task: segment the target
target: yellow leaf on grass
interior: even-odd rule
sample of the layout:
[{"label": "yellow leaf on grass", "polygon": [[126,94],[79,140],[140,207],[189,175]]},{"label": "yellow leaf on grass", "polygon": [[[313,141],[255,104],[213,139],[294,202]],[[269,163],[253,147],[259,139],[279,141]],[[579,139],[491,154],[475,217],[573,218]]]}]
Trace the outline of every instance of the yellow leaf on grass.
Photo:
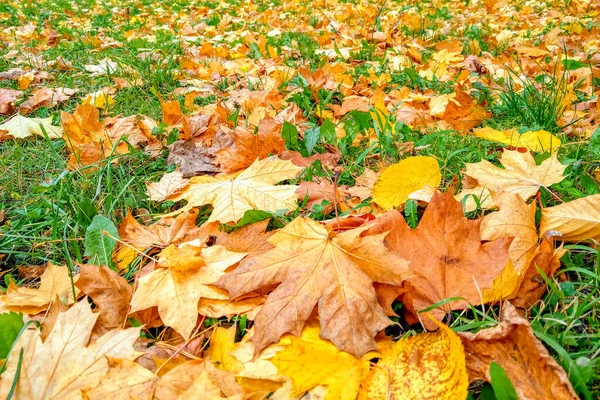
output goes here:
[{"label": "yellow leaf on grass", "polygon": [[[59,315],[50,335],[42,342],[40,330],[26,330],[19,338],[11,352],[5,365],[6,369],[0,378],[0,398],[6,399],[16,378],[17,384],[13,399],[62,399],[69,400],[82,398],[82,391],[91,390],[99,385],[101,379],[109,370],[108,358],[130,358],[136,355],[133,346],[139,335],[141,328],[109,331],[95,342],[90,343],[90,336],[99,314],[92,312],[88,301],[85,299]],[[22,350],[22,363],[19,355]]]},{"label": "yellow leaf on grass", "polygon": [[560,239],[566,241],[573,242],[592,239],[600,242],[600,193],[575,200],[542,210],[542,216],[540,224],[540,234],[543,235],[548,231],[557,231],[562,235]]},{"label": "yellow leaf on grass", "polygon": [[244,214],[248,210],[276,211],[285,209],[290,210],[296,208],[296,185],[285,185],[273,186],[278,182],[288,179],[292,179],[303,169],[295,166],[291,161],[284,161],[271,157],[256,161],[238,175],[233,175],[222,177],[200,176],[190,179],[190,184],[178,195],[169,199],[174,201],[185,200],[189,203],[176,213],[185,211],[197,206],[212,204],[214,208],[208,222],[218,221],[222,223],[237,222]]},{"label": "yellow leaf on grass", "polygon": [[224,370],[237,372],[242,366],[240,362],[233,356],[230,354],[239,347],[235,344],[236,326],[229,327],[231,328],[216,327],[210,338],[210,347],[204,352],[217,367]]},{"label": "yellow leaf on grass", "polygon": [[[19,287],[11,279],[6,294],[2,297],[2,301],[6,310],[31,314],[37,314],[47,310],[51,303],[58,299],[65,304],[73,304],[74,302],[72,283],[78,281],[76,276],[72,282],[69,271],[67,267],[53,265],[48,263],[40,280],[40,286],[37,288]],[[79,293],[79,289],[75,289],[75,294]]]},{"label": "yellow leaf on grass", "polygon": [[319,324],[311,322],[305,326],[300,338],[291,335],[291,344],[274,356],[272,361],[279,373],[292,379],[292,397],[298,396],[318,386],[326,386],[327,390],[324,400],[336,400],[355,399],[359,389],[360,383],[369,371],[369,361],[339,350],[330,342],[319,337]]},{"label": "yellow leaf on grass", "polygon": [[487,127],[474,129],[473,134],[478,137],[488,140],[497,142],[516,147],[524,147],[532,151],[538,152],[545,151],[555,151],[561,146],[561,140],[549,132],[544,130],[530,131],[521,134],[515,129],[506,130],[502,131]]},{"label": "yellow leaf on grass", "polygon": [[409,157],[385,169],[376,182],[373,188],[373,200],[384,209],[390,209],[404,204],[408,199],[410,194],[427,186],[437,188],[441,182],[441,172],[436,158],[425,156],[416,156],[414,157]]},{"label": "yellow leaf on grass", "polygon": [[49,138],[54,139],[60,138],[63,132],[63,128],[51,125],[52,118],[28,118],[18,114],[4,123],[0,124],[0,140],[9,138],[25,138],[34,135],[44,137],[44,129]]},{"label": "yellow leaf on grass", "polygon": [[375,365],[370,374],[363,384],[359,400],[376,399],[401,400],[417,399],[422,400],[428,399],[445,400],[463,399],[467,398],[468,377],[466,368],[465,355],[460,339],[450,328],[434,320],[439,327],[438,332],[424,333],[395,342],[387,341],[380,343],[381,360]]}]

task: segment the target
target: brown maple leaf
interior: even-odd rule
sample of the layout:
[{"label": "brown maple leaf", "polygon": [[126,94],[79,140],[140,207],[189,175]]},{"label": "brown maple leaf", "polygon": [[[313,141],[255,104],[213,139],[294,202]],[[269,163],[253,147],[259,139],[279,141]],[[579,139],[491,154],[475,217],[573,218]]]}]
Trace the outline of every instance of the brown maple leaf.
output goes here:
[{"label": "brown maple leaf", "polygon": [[[452,298],[460,298],[464,299],[449,302],[431,311],[432,315],[440,320],[449,310],[464,309],[469,303],[478,305],[481,301],[481,290],[490,287],[495,278],[500,275],[509,260],[508,251],[512,238],[505,238],[484,243],[480,240],[480,225],[483,220],[468,220],[463,214],[461,203],[456,201],[452,195],[447,193],[435,193],[417,228],[412,230],[397,212],[391,216],[397,215],[389,225],[395,225],[386,238],[391,248],[401,257],[410,261],[410,270],[415,274],[404,283],[406,291],[400,297],[408,312],[407,317],[411,322],[417,322],[417,312],[445,299]],[[436,328],[434,323],[423,320],[426,326]]]},{"label": "brown maple leaf", "polygon": [[254,255],[244,260],[237,269],[220,278],[216,285],[228,290],[232,299],[261,288],[277,287],[270,295],[255,320],[256,330],[253,340],[257,354],[268,345],[277,341],[287,331],[299,337],[306,321],[317,304],[321,323],[321,336],[332,341],[339,349],[359,355],[376,348],[374,336],[390,323],[378,302],[372,282],[377,282],[400,285],[408,274],[407,262],[389,252],[382,240],[385,234],[360,236],[369,226],[354,229],[338,234],[318,222],[303,218],[297,218],[272,236],[268,241],[276,247],[265,253]]},{"label": "brown maple leaf", "polygon": [[17,90],[0,88],[0,114],[11,114],[15,108],[14,103],[24,92]]},{"label": "brown maple leaf", "polygon": [[273,119],[264,119],[259,122],[257,133],[253,134],[242,128],[237,128],[233,133],[234,143],[233,147],[221,149],[216,154],[216,161],[220,165],[221,169],[227,172],[235,172],[243,169],[249,166],[258,159],[262,159],[266,158],[270,155],[279,154],[285,150],[285,142],[281,136],[281,125],[276,123]]}]

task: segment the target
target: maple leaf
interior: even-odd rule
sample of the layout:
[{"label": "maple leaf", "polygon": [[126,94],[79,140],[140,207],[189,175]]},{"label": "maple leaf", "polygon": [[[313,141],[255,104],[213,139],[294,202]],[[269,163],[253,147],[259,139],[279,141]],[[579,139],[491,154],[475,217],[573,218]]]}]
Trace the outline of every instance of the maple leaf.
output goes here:
[{"label": "maple leaf", "polygon": [[492,361],[498,363],[505,371],[508,377],[513,384],[520,398],[533,400],[556,399],[578,399],[565,372],[550,355],[544,346],[535,336],[530,325],[517,311],[510,303],[503,303],[502,321],[498,326],[482,330],[475,334],[464,332],[458,333],[464,346],[467,357],[467,368],[470,382],[478,379],[490,382],[489,368]]},{"label": "maple leaf", "polygon": [[529,150],[538,152],[543,151],[556,151],[561,145],[561,140],[549,132],[542,130],[534,131],[530,131],[520,134],[516,129],[501,131],[488,127],[474,129],[473,135],[487,140],[499,142],[514,147],[523,147]]},{"label": "maple leaf", "polygon": [[119,235],[121,239],[126,245],[121,246],[114,257],[118,265],[128,266],[132,260],[139,256],[139,253],[154,247],[159,248],[164,248],[172,244],[180,244],[184,242],[195,240],[195,245],[200,246],[204,245],[209,238],[217,229],[218,223],[208,223],[196,228],[195,224],[198,214],[197,209],[190,209],[189,211],[182,213],[175,218],[171,217],[164,217],[155,223],[149,226],[145,226],[141,224],[129,213],[119,227]]},{"label": "maple leaf", "polygon": [[182,172],[178,170],[172,171],[174,172],[164,174],[161,178],[159,182],[147,183],[148,194],[150,199],[154,201],[164,201],[170,197],[181,193],[189,183],[189,180],[183,178]]},{"label": "maple leaf", "polygon": [[50,139],[54,139],[59,138],[63,132],[62,128],[51,125],[52,119],[51,117],[45,118],[28,118],[18,114],[0,125],[0,140],[4,140],[8,138],[25,138],[34,135],[44,137],[44,130]]},{"label": "maple leaf", "polygon": [[235,172],[243,169],[251,165],[254,161],[266,158],[271,155],[279,154],[285,150],[285,142],[281,136],[281,125],[276,123],[273,119],[264,119],[259,122],[257,133],[255,134],[239,128],[233,132],[234,146],[220,150],[216,154],[216,161],[219,165],[221,169],[227,172]]},{"label": "maple leaf", "polygon": [[216,149],[203,147],[197,144],[192,140],[180,140],[168,146],[170,151],[167,161],[168,164],[176,164],[179,168],[184,177],[190,177],[203,174],[221,172],[219,168],[213,164],[215,156],[214,155]]},{"label": "maple leaf", "polygon": [[14,111],[15,107],[14,102],[19,98],[20,98],[23,93],[22,91],[17,90],[0,88],[0,114],[10,114]]},{"label": "maple leaf", "polygon": [[273,247],[268,241],[274,232],[272,231],[266,232],[269,221],[269,219],[244,226],[228,234],[222,231],[215,232],[216,237],[215,242],[216,245],[221,245],[228,250],[236,252],[259,252],[272,249]]},{"label": "maple leaf", "polygon": [[441,174],[437,160],[433,157],[421,156],[409,157],[385,169],[378,178],[373,187],[373,200],[384,209],[390,209],[404,204],[408,199],[411,193],[421,189],[426,186],[437,188],[441,182]]},{"label": "maple leaf", "polygon": [[186,245],[181,248],[171,245],[161,252],[159,259],[160,263],[156,269],[138,280],[138,286],[133,295],[130,313],[152,307],[157,306],[160,315],[166,326],[170,326],[185,338],[189,338],[196,324],[198,313],[198,301],[202,298],[219,299],[223,300],[228,298],[224,292],[217,288],[210,285],[216,282],[224,273],[225,269],[241,260],[247,253],[231,253],[219,245],[203,249],[194,246]]},{"label": "maple leaf", "polygon": [[[16,343],[6,364],[6,369],[0,377],[0,397],[6,398],[18,373],[18,378],[14,396],[19,399],[82,399],[81,392],[96,387],[99,383],[101,378],[108,370],[107,357],[116,358],[128,358],[136,355],[132,345],[139,338],[140,328],[110,331],[93,343],[89,343],[90,334],[99,315],[92,312],[88,301],[81,301],[65,312],[59,315],[52,331],[43,343],[39,331],[30,329],[24,332]],[[22,350],[22,366],[19,361]]]},{"label": "maple leaf", "polygon": [[129,307],[129,303],[131,299],[133,290],[125,279],[109,268],[93,265],[79,265],[79,277],[76,283],[77,288],[83,293],[91,298],[99,309],[99,316],[95,327],[94,328],[94,333],[104,333],[108,331],[122,326],[128,313]]},{"label": "maple leaf", "polygon": [[564,179],[563,174],[566,168],[558,160],[556,152],[538,166],[530,153],[521,153],[517,151],[511,151],[505,150],[499,159],[504,169],[498,167],[485,160],[475,164],[467,163],[465,174],[477,181],[478,185],[473,191],[480,191],[488,196],[490,191],[495,192],[507,192],[519,194],[526,201],[536,194],[540,187],[546,187],[560,182]]},{"label": "maple leaf", "polygon": [[286,346],[271,359],[279,373],[292,379],[292,397],[296,397],[318,386],[326,386],[325,400],[334,400],[355,399],[361,382],[369,371],[369,361],[339,350],[330,342],[319,337],[319,323],[309,322],[304,328],[300,337],[289,337],[290,344]]},{"label": "maple leaf", "polygon": [[[21,312],[28,314],[37,314],[47,309],[50,304],[58,299],[65,304],[72,304],[74,303],[72,282],[77,282],[77,276],[71,280],[69,269],[63,266],[59,266],[48,263],[40,279],[40,284],[39,288],[18,287],[11,279],[6,292],[2,299],[5,308],[10,311]],[[75,293],[79,292],[76,289]]]},{"label": "maple leaf", "polygon": [[542,235],[549,231],[556,231],[560,233],[560,240],[574,242],[585,240],[591,240],[600,241],[600,194],[597,194],[577,199],[552,207],[547,207],[542,210],[542,217],[540,223],[540,232]]},{"label": "maple leaf", "polygon": [[295,166],[289,161],[283,161],[272,157],[262,160],[258,160],[240,174],[235,175],[215,177],[203,176],[191,178],[189,186],[180,194],[171,198],[174,201],[185,200],[189,203],[176,213],[185,211],[197,206],[211,204],[214,208],[207,222],[218,221],[222,223],[235,222],[242,218],[246,210],[259,210],[268,211],[289,210],[296,207],[295,196],[296,185],[285,185],[273,186],[278,182],[288,179],[292,179],[303,169]]},{"label": "maple leaf", "polygon": [[[406,223],[399,213],[392,214],[394,227],[386,238],[392,250],[402,258],[410,261],[410,269],[414,275],[408,278],[404,284],[406,291],[400,297],[408,312],[407,318],[414,323],[418,320],[416,312],[442,300],[450,298],[463,298],[464,300],[451,301],[431,311],[434,318],[441,319],[447,311],[465,308],[469,303],[478,305],[481,301],[481,290],[492,286],[493,280],[501,274],[509,259],[508,254],[511,238],[499,239],[482,244],[480,237],[480,225],[483,220],[469,220],[464,217],[461,204],[449,193],[442,194],[438,192],[433,197],[416,229],[411,229]],[[424,319],[425,326],[436,328],[432,322]]]},{"label": "maple leaf", "polygon": [[374,335],[390,323],[378,303],[372,281],[400,285],[407,274],[407,263],[388,251],[382,241],[384,234],[360,237],[365,228],[354,229],[338,234],[311,219],[297,218],[272,236],[268,241],[276,247],[264,253],[247,258],[237,268],[220,279],[217,285],[228,290],[233,299],[258,289],[278,285],[255,318],[256,332],[252,339],[255,344],[257,353],[268,345],[277,341],[286,331],[299,336],[306,321],[317,304],[322,327],[321,336],[331,340],[339,349],[355,354],[361,355],[375,348]]},{"label": "maple leaf", "polygon": [[378,342],[381,358],[364,382],[358,400],[377,399],[401,400],[408,399],[445,399],[449,400],[466,398],[468,385],[467,369],[465,363],[465,354],[459,337],[449,328],[443,324],[433,320],[439,328],[438,332],[420,334],[394,342],[389,340]]},{"label": "maple leaf", "polygon": [[489,291],[493,301],[498,299],[498,292],[503,293],[500,297],[504,298],[511,295],[519,286],[524,273],[535,253],[538,246],[538,238],[535,219],[536,209],[535,202],[528,205],[518,194],[506,193],[492,194],[494,202],[499,205],[499,211],[488,214],[483,219],[480,226],[481,240],[490,241],[505,238],[513,238],[509,248],[509,259],[511,264],[503,271],[503,275],[496,279],[494,287]]},{"label": "maple leaf", "polygon": [[19,105],[19,112],[22,114],[26,114],[41,107],[51,108],[55,106],[59,103],[67,100],[78,91],[77,89],[63,88],[49,89],[51,88],[41,88],[33,91],[27,100]]}]

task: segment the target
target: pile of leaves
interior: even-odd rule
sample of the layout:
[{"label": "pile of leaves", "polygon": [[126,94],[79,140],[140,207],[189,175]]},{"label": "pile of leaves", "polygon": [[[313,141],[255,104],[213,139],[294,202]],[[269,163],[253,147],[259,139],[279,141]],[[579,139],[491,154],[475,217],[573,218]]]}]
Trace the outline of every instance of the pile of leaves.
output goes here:
[{"label": "pile of leaves", "polygon": [[[560,271],[570,249],[596,252],[600,234],[600,135],[597,92],[600,80],[598,4],[577,0],[563,4],[500,1],[457,4],[359,1],[275,2],[113,2],[109,5],[81,0],[32,21],[30,3],[2,5],[0,93],[0,141],[5,144],[36,140],[50,147],[64,167],[47,188],[73,176],[102,176],[137,154],[161,166],[158,178],[146,181],[146,200],[153,210],[129,207],[100,216],[100,191],[125,193],[97,182],[95,200],[79,204],[77,227],[65,226],[62,244],[69,255],[33,265],[18,263],[11,249],[1,256],[5,287],[0,295],[0,398],[29,399],[442,399],[592,399],[598,392],[598,353],[576,363],[529,323],[550,289],[564,297],[571,275]],[[26,213],[2,205],[0,238]],[[155,43],[168,44],[170,50],[148,51]],[[147,106],[127,107],[141,97]],[[593,281],[592,267],[581,273]],[[83,48],[95,55],[76,55]]]}]

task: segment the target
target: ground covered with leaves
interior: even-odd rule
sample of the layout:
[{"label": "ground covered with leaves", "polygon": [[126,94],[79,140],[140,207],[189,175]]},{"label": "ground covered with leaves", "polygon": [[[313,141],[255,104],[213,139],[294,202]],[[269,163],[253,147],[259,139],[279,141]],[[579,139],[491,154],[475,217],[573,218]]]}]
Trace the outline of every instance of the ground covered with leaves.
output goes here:
[{"label": "ground covered with leaves", "polygon": [[359,0],[291,1],[21,0],[0,3],[0,396],[12,399],[545,399],[594,399],[600,397],[600,141],[598,92],[600,88],[600,4],[593,0],[539,1],[494,0],[436,1]]}]

